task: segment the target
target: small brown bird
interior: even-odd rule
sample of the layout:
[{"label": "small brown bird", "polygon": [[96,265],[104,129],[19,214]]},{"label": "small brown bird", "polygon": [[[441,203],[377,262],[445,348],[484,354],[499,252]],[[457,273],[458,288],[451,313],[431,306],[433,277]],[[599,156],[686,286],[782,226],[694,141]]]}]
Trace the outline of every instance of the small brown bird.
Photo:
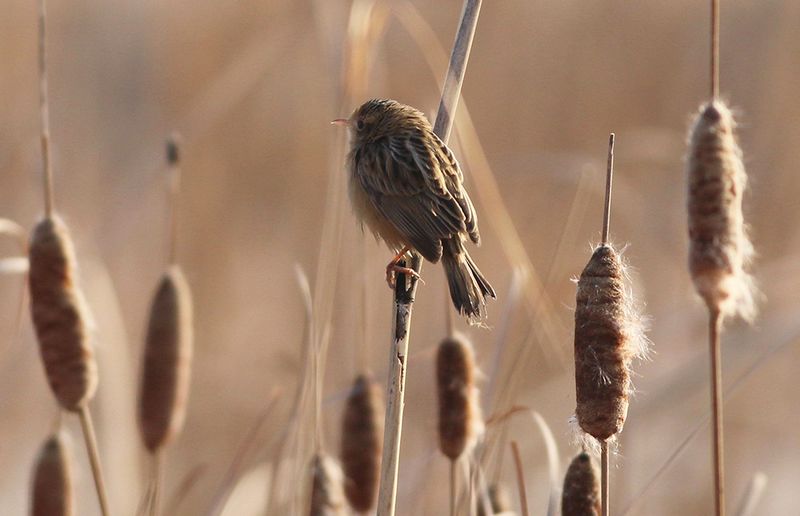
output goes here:
[{"label": "small brown bird", "polygon": [[463,185],[463,174],[452,152],[434,132],[428,120],[419,110],[392,100],[375,99],[362,104],[348,119],[335,119],[332,124],[348,126],[351,134],[351,145],[348,160],[350,198],[356,217],[398,254],[386,267],[387,280],[392,287],[395,273],[417,275],[414,270],[397,265],[408,252],[416,252],[435,264],[441,259],[446,273],[452,300],[457,310],[472,320],[483,317],[486,296],[496,297],[495,291],[484,277],[464,247],[466,236],[476,244],[480,242],[475,209]]}]

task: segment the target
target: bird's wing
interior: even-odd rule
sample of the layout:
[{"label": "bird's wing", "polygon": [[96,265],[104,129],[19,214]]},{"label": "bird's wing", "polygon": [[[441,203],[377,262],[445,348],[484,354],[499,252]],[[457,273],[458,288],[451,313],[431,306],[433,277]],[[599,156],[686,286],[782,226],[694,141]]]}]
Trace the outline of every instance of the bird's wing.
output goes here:
[{"label": "bird's wing", "polygon": [[467,230],[467,218],[461,202],[451,192],[450,180],[443,170],[444,165],[438,152],[425,145],[421,138],[411,134],[390,137],[386,140],[371,143],[355,156],[355,169],[361,185],[378,211],[387,218],[407,241],[428,260],[435,262],[441,257],[442,249],[441,241]]},{"label": "bird's wing", "polygon": [[464,214],[464,221],[466,229],[474,243],[479,244],[480,240],[477,221],[477,215],[475,209],[471,200],[463,185],[463,173],[458,162],[450,149],[435,133],[431,133],[436,144],[435,152],[445,179],[447,190],[460,206]]}]

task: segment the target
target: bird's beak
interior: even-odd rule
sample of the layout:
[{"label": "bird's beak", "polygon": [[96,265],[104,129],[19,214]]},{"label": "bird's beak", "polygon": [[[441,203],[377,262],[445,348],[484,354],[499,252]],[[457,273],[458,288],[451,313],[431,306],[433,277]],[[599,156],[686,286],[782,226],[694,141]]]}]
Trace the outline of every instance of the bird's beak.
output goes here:
[{"label": "bird's beak", "polygon": [[348,126],[349,124],[349,120],[347,119],[339,118],[341,119],[336,119],[331,121],[332,126],[333,125],[344,126]]}]

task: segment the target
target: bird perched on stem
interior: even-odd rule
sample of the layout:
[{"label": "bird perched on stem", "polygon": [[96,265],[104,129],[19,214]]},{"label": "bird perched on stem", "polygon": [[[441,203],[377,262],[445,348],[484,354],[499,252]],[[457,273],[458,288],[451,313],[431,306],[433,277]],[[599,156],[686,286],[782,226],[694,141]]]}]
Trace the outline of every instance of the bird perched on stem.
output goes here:
[{"label": "bird perched on stem", "polygon": [[335,119],[332,124],[347,126],[352,134],[348,159],[350,200],[356,217],[398,254],[386,267],[387,282],[393,287],[396,273],[418,276],[415,270],[398,265],[408,252],[417,252],[433,264],[441,260],[445,270],[452,300],[458,312],[474,321],[484,316],[486,296],[496,297],[495,291],[482,274],[465,248],[466,238],[478,245],[480,241],[475,210],[463,184],[463,174],[452,152],[434,132],[428,120],[419,110],[392,100],[375,99],[362,104],[348,119]]}]

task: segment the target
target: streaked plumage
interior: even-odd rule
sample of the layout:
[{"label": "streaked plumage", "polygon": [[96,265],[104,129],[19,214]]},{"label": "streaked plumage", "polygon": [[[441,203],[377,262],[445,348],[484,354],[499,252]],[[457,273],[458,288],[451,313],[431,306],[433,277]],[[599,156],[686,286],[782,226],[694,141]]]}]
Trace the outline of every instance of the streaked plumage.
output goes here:
[{"label": "streaked plumage", "polygon": [[375,99],[367,102],[354,111],[349,119],[334,121],[348,126],[351,131],[351,148],[348,158],[350,196],[356,216],[393,250],[401,251],[407,246],[435,264],[441,259],[447,275],[451,296],[457,310],[472,319],[483,317],[486,296],[496,297],[494,290],[479,270],[464,247],[466,237],[476,244],[480,242],[475,209],[463,185],[463,174],[452,152],[434,133],[429,122],[420,111],[392,100]]}]

